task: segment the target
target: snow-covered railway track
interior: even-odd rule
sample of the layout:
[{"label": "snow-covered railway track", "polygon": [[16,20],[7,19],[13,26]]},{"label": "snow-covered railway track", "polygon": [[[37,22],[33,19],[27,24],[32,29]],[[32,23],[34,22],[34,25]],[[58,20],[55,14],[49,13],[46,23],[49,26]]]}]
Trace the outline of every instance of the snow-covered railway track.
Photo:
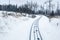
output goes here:
[{"label": "snow-covered railway track", "polygon": [[42,16],[40,17],[34,21],[31,27],[30,31],[29,40],[42,40],[42,37],[40,33],[39,26],[39,20],[40,20]]}]

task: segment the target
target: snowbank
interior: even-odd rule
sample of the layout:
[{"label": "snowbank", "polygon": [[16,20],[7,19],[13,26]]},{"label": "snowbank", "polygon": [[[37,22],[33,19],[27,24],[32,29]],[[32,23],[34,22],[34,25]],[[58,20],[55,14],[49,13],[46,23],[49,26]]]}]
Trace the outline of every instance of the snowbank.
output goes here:
[{"label": "snowbank", "polygon": [[[29,40],[29,36],[30,32],[29,34],[31,26],[34,20],[35,20],[40,17],[41,15],[38,16],[37,14],[37,17],[32,19],[32,18],[25,17],[21,17],[17,18],[12,16],[9,16],[5,18],[6,17],[0,17],[0,40]],[[58,20],[53,18],[52,20],[51,18],[51,22],[49,22],[49,18],[45,16],[42,16],[42,17],[39,21],[39,26],[40,32],[42,36],[43,40],[60,40],[60,26],[59,28],[60,25],[57,27],[56,24],[58,21],[60,23],[60,19]]]},{"label": "snowbank", "polygon": [[36,18],[37,18],[39,17],[34,18],[34,19],[26,17],[21,17],[17,18],[12,16],[7,16],[9,17],[0,17],[0,40],[29,40],[29,35],[31,26],[33,22]]},{"label": "snowbank", "polygon": [[60,38],[60,27],[58,27],[57,28],[56,23],[60,21],[60,20],[54,18],[50,20],[52,21],[50,22],[49,23],[49,18],[48,18],[44,16],[40,19],[39,24],[39,26],[40,30],[43,40],[60,40],[59,36]]}]

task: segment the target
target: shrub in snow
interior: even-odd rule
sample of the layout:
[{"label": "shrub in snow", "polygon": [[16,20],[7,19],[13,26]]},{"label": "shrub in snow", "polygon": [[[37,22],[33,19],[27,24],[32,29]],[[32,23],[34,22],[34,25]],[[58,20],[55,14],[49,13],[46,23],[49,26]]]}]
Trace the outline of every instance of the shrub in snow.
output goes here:
[{"label": "shrub in snow", "polygon": [[32,15],[32,18],[35,18],[36,16],[37,15]]}]

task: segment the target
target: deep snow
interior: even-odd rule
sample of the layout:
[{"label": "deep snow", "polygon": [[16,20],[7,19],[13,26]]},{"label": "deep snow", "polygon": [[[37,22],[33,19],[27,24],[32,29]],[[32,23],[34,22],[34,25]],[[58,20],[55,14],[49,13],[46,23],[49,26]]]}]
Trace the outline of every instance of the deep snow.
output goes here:
[{"label": "deep snow", "polygon": [[[2,14],[1,13],[0,20],[0,40],[29,40],[29,35],[31,26],[34,21],[41,16],[43,17],[39,20],[39,26],[40,32],[42,36],[43,40],[60,40],[60,18],[53,18],[52,17],[51,22],[49,22],[49,18],[45,16],[41,15],[37,15],[37,17],[35,18],[23,17],[24,16],[17,18],[13,16],[3,17],[2,18]],[[57,25],[58,22],[58,27]]]},{"label": "deep snow", "polygon": [[[39,22],[40,31],[42,36],[43,40],[60,40],[60,18],[53,18],[52,17],[51,22],[49,22],[49,18],[45,17],[44,15]],[[58,27],[57,25],[58,22]]]}]

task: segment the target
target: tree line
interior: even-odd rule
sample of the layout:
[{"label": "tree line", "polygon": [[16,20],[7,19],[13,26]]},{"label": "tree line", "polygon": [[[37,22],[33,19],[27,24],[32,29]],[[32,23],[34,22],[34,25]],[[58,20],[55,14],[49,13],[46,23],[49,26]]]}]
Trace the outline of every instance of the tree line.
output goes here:
[{"label": "tree line", "polygon": [[[0,5],[0,10],[2,10],[2,11],[13,11],[13,12],[28,13],[28,14],[42,14],[45,15],[46,12],[46,15],[60,15],[60,10],[56,10],[56,12],[53,11],[50,14],[49,11],[46,11],[47,10],[43,11],[44,10],[43,7],[41,7],[41,10],[39,10],[37,11],[39,5],[37,5],[37,3],[33,3],[31,2],[31,3],[27,3],[18,7],[17,5],[12,5],[12,4],[9,4],[9,5]],[[43,9],[43,10],[42,10]]]},{"label": "tree line", "polygon": [[32,4],[25,4],[18,7],[16,6],[18,5],[11,5],[13,4],[5,5],[0,5],[0,10],[5,11],[10,11],[23,13],[33,14],[36,13],[35,11],[37,8],[38,7],[36,3],[34,4],[30,5]]}]

